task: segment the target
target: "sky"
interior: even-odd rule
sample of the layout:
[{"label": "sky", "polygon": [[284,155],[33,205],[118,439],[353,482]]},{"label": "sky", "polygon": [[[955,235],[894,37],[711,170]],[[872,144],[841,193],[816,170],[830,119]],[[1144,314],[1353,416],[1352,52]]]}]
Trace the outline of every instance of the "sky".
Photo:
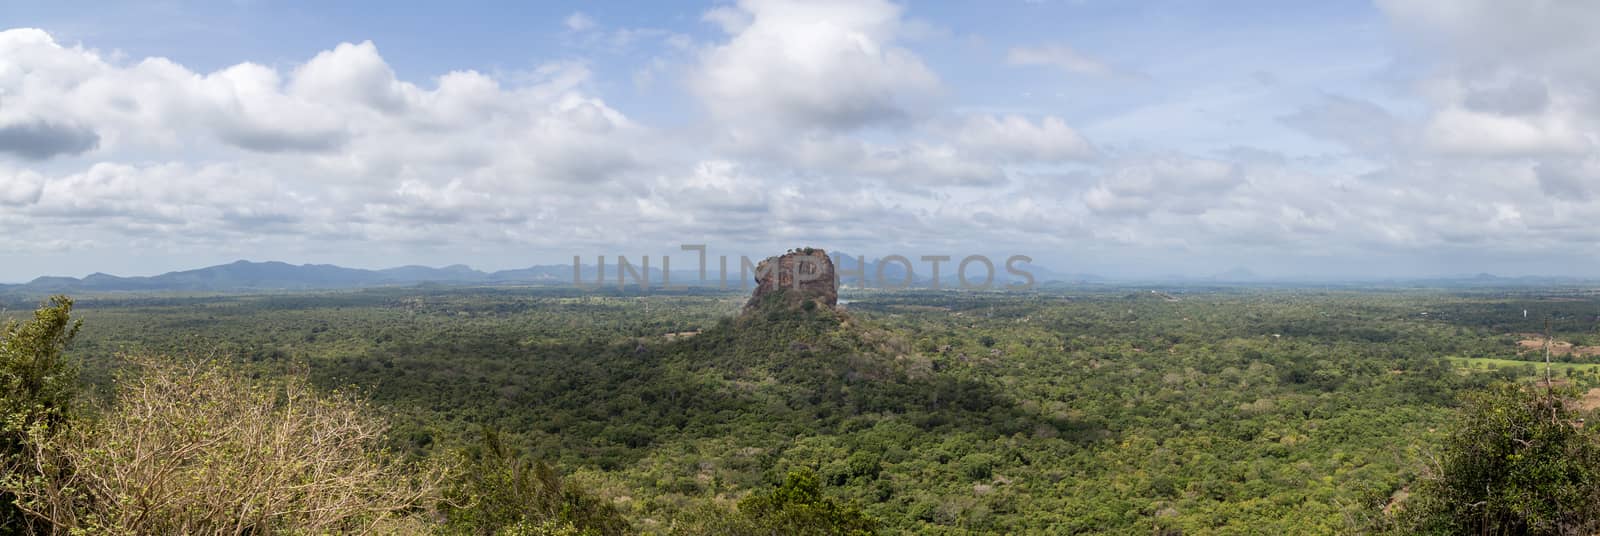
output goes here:
[{"label": "sky", "polygon": [[1584,0],[1168,1],[1006,1],[469,2],[465,3],[230,1],[99,2],[8,0],[0,4],[0,283],[44,275],[145,275],[247,259],[373,268],[464,263],[487,271],[615,255],[690,256],[681,244],[705,244],[711,255],[764,255],[806,245],[869,255],[1027,255],[1056,272],[1132,277],[1203,276],[1238,268],[1279,278],[1422,277],[1478,273],[1600,276],[1600,31],[1600,3]]}]

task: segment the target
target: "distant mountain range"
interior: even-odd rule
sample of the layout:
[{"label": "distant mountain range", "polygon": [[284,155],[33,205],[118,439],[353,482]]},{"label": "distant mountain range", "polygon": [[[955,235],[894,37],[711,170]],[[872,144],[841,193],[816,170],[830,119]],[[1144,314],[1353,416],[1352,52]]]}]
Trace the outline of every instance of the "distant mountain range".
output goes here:
[{"label": "distant mountain range", "polygon": [[[415,265],[377,270],[350,268],[325,264],[295,265],[277,261],[259,262],[241,260],[232,263],[151,276],[127,277],[96,273],[80,278],[51,276],[38,278],[24,284],[0,285],[0,292],[14,294],[163,291],[170,292],[231,292],[289,290],[320,290],[412,285],[428,283],[486,285],[571,285],[573,276],[572,264],[540,265],[517,269],[486,272],[459,264],[435,268]],[[713,262],[706,274],[707,281],[699,281],[698,265],[687,270],[673,269],[670,274],[673,286],[718,286],[721,282]],[[602,277],[594,264],[580,265],[579,276],[587,287],[601,281],[614,288],[618,280],[616,263],[607,263]],[[1051,280],[1074,282],[1098,280],[1098,276],[1086,275],[1061,277],[1035,265],[1027,268],[1039,283]],[[913,287],[926,288],[931,286],[929,264],[913,258]],[[956,287],[957,260],[941,264],[941,286]],[[892,262],[884,266],[884,279],[895,285],[904,279],[905,269],[898,263]],[[995,259],[995,286],[1015,280],[1007,275],[1003,259]],[[663,273],[656,265],[647,271],[639,270],[655,287],[663,283]],[[738,260],[730,259],[727,283],[731,288],[739,285]],[[836,252],[832,257],[847,268],[855,268],[857,256]],[[870,283],[876,279],[879,260],[867,260],[865,273]],[[975,283],[982,280],[982,266],[971,266],[968,279]],[[860,278],[846,276],[842,282],[851,286],[860,286]],[[630,273],[626,283],[631,287],[637,283]],[[635,258],[634,270],[640,269]]]},{"label": "distant mountain range", "polygon": [[[517,269],[485,272],[460,264],[441,267],[407,266],[377,270],[349,268],[324,264],[293,265],[281,262],[254,262],[242,260],[233,263],[143,277],[123,277],[96,272],[83,278],[41,277],[24,284],[0,285],[0,293],[18,295],[100,292],[241,292],[287,290],[322,290],[414,285],[429,283],[461,285],[530,285],[571,286],[574,271],[571,264],[539,265]],[[1062,274],[1036,264],[1024,266],[1040,286],[1127,283],[1181,285],[1235,284],[1256,285],[1293,285],[1294,281],[1262,278],[1246,268],[1236,268],[1209,277],[1195,278],[1176,276],[1159,279],[1112,279],[1090,274]],[[1487,274],[1410,279],[1378,279],[1338,282],[1324,280],[1300,282],[1315,285],[1467,287],[1513,287],[1594,284],[1596,280],[1570,277],[1501,277]],[[863,272],[870,287],[879,287],[875,280],[881,264],[885,282],[895,286],[905,279],[905,267],[900,263],[867,258]],[[672,285],[714,287],[721,284],[714,261],[707,268],[707,281],[699,281],[698,265],[687,270],[673,269],[670,274]],[[835,251],[831,255],[840,274],[843,286],[861,288],[861,277],[856,276],[857,256]],[[607,288],[617,287],[617,264],[610,262],[601,277],[595,265],[580,265],[579,275],[586,287],[602,281]],[[913,258],[912,288],[931,288],[931,266],[926,262]],[[940,287],[954,289],[960,286],[955,274],[960,259],[941,263]],[[995,266],[994,289],[1022,280],[1007,273],[1003,259],[991,259]],[[738,260],[730,259],[727,283],[731,288],[739,288]],[[664,275],[657,265],[644,272],[653,287],[660,287]],[[969,282],[981,282],[984,270],[979,264],[968,269]],[[626,286],[636,288],[636,281],[630,274]]]},{"label": "distant mountain range", "polygon": [[[219,292],[261,290],[304,290],[350,288],[427,283],[571,283],[572,265],[549,265],[487,273],[462,265],[453,265],[444,267],[406,266],[381,270],[347,268],[333,265],[296,265],[280,262],[253,262],[241,260],[234,263],[144,277],[122,277],[101,273],[92,274],[83,278],[59,277],[41,277],[21,285],[0,285],[0,291],[32,293],[61,292],[168,291],[204,291]],[[589,266],[586,275],[592,278],[595,269]]]}]

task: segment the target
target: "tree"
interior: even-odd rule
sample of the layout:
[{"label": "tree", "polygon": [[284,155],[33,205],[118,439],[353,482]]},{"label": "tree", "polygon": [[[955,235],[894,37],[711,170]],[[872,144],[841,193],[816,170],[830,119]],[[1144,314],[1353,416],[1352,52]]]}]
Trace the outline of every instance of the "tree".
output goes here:
[{"label": "tree", "polygon": [[1504,385],[1470,396],[1459,421],[1450,433],[1436,461],[1427,467],[1413,497],[1401,504],[1400,523],[1407,532],[1441,534],[1593,534],[1600,525],[1600,446],[1593,431],[1579,426],[1570,394]]},{"label": "tree", "polygon": [[75,389],[76,370],[67,363],[64,356],[65,348],[77,334],[82,322],[71,319],[72,300],[64,296],[54,296],[35,311],[32,319],[26,322],[7,321],[0,329],[0,420],[0,453],[14,452],[27,428],[35,424],[53,425],[64,421]]},{"label": "tree", "polygon": [[571,534],[575,536],[607,536],[631,533],[631,527],[613,505],[584,491],[576,485],[561,478],[554,469],[542,462],[534,462],[520,456],[506,445],[498,431],[486,428],[482,434],[481,443],[447,491],[445,511],[449,528],[462,533],[504,535]]},{"label": "tree", "polygon": [[[8,321],[0,326],[0,467],[26,463],[26,440],[29,435],[45,435],[57,430],[68,417],[77,378],[76,370],[66,362],[64,350],[78,332],[81,322],[71,319],[72,300],[64,296],[54,296],[36,310],[32,319],[25,322]],[[0,534],[22,529],[24,520],[12,494],[0,490]]]},{"label": "tree", "polygon": [[739,513],[750,523],[750,534],[773,535],[864,536],[877,533],[877,522],[854,508],[843,506],[822,495],[820,479],[810,470],[790,471],[781,485],[772,490],[751,494],[738,502]]},{"label": "tree", "polygon": [[820,479],[812,470],[789,471],[783,483],[771,489],[754,492],[738,501],[736,510],[730,510],[719,504],[702,504],[700,508],[684,512],[671,522],[663,533],[669,535],[722,536],[869,536],[877,533],[879,522],[852,507],[844,506],[822,495]]}]

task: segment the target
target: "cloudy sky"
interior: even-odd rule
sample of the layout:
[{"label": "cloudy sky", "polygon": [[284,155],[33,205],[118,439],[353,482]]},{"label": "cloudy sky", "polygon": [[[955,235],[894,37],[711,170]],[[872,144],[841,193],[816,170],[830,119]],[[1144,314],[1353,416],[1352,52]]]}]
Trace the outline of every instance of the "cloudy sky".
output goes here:
[{"label": "cloudy sky", "polygon": [[1480,272],[1600,276],[1600,31],[1600,1],[1401,0],[1309,2],[1071,1],[966,2],[786,1],[409,5],[393,2],[130,2],[125,5],[23,0],[0,6],[0,282],[95,272],[141,275],[245,259],[369,267],[466,263],[485,270],[570,261],[572,255],[659,254],[700,242],[716,253],[757,255],[805,244],[874,255],[1028,254],[1057,271],[1139,276],[1212,274],[1236,267],[1281,277],[1421,276]]}]

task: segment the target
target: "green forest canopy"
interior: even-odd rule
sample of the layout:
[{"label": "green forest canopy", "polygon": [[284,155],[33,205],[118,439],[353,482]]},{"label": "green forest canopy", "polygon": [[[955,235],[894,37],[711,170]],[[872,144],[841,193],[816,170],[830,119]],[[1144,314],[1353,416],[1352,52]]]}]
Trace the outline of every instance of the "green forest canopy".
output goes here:
[{"label": "green forest canopy", "polygon": [[[1596,298],[1582,293],[1177,289],[1162,297],[1142,289],[1092,288],[1028,293],[879,292],[853,296],[847,313],[779,309],[734,319],[743,296],[697,292],[654,296],[584,295],[562,290],[410,288],[322,294],[202,297],[99,297],[82,299],[76,315],[87,322],[69,354],[81,365],[84,388],[107,400],[120,354],[215,358],[258,382],[304,374],[322,390],[354,389],[390,423],[387,445],[414,461],[481,449],[486,429],[518,456],[558,469],[581,501],[604,503],[635,532],[713,531],[718,509],[737,512],[739,499],[815,476],[820,494],[887,533],[1255,532],[1326,533],[1383,529],[1389,504],[1423,476],[1426,457],[1444,446],[1462,397],[1503,382],[1527,382],[1542,355],[1518,345],[1550,318],[1558,339],[1582,346],[1595,341]],[[1567,366],[1555,372],[1579,394],[1600,381],[1592,368]],[[1558,361],[1592,363],[1595,356],[1571,351]]]}]

